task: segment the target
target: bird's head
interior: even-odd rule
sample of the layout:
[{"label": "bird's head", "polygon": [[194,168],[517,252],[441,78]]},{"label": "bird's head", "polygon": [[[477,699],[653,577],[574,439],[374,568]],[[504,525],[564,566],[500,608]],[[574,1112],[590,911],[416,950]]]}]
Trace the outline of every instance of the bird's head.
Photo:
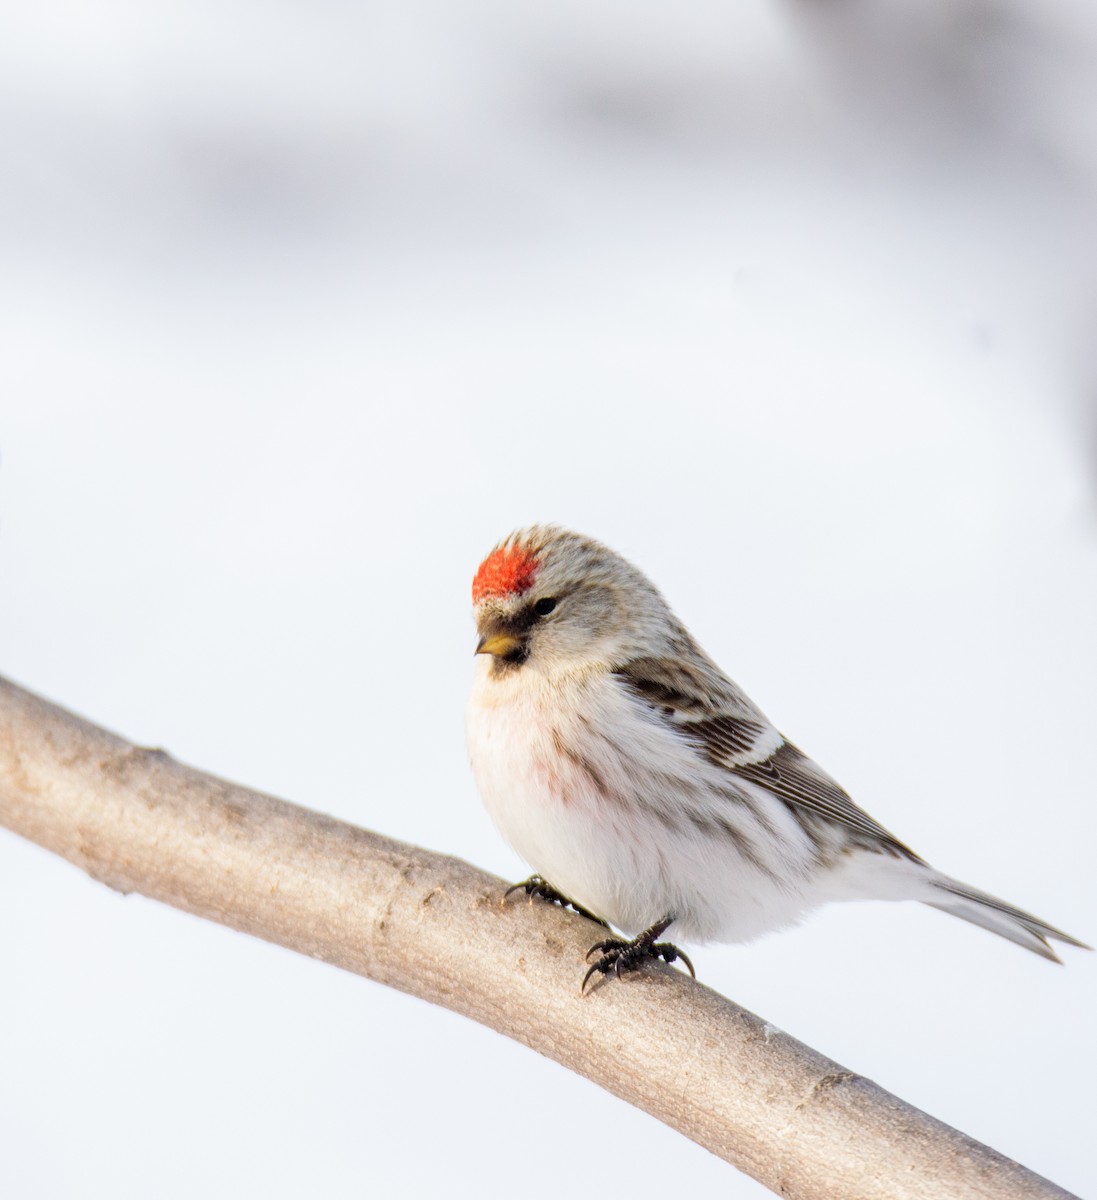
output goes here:
[{"label": "bird's head", "polygon": [[641,572],[611,550],[587,537],[553,526],[536,526],[515,532],[498,544],[481,563],[472,583],[472,597],[479,640],[475,652],[492,656],[498,673],[528,666],[544,674],[600,666],[613,666],[660,648],[674,620],[660,594]]}]

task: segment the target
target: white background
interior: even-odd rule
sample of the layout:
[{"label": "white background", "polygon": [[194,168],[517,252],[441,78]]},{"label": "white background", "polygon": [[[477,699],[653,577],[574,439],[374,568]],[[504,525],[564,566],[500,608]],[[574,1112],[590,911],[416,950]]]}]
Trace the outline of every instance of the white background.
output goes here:
[{"label": "white background", "polygon": [[[521,1],[43,3],[0,17],[0,671],[100,723],[206,769],[518,878],[525,874],[482,813],[464,759],[461,711],[473,661],[467,585],[483,552],[514,525],[554,519],[600,537],[645,567],[717,660],[876,817],[941,867],[1094,940],[1095,385],[1094,356],[1097,29],[1088,3],[951,0],[532,3]],[[123,899],[37,848],[0,834],[0,1193],[7,1197],[501,1197],[597,1193],[755,1197],[762,1189],[670,1131],[532,1053],[445,1012],[134,896]],[[868,904],[833,908],[757,945],[694,952],[702,979],[857,1071],[1080,1193],[1097,1187],[1091,1144],[1097,957],[1073,951],[1062,969],[929,909]]]}]

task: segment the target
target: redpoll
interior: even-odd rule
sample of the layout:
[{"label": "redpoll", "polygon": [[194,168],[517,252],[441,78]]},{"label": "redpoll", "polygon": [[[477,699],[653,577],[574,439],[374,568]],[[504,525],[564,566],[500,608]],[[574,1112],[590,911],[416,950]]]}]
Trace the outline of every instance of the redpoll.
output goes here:
[{"label": "redpoll", "polygon": [[472,589],[479,659],[467,712],[467,738],[472,768],[487,809],[504,836],[538,874],[519,887],[583,910],[635,938],[604,940],[591,949],[601,954],[586,975],[623,972],[650,958],[687,958],[659,937],[669,929],[686,941],[742,942],[791,924],[815,906],[841,899],[917,900],[981,926],[1055,962],[1048,939],[1089,948],[1046,922],[937,871],[854,804],[837,783],[780,734],[753,702],[707,657],[646,576],[624,559],[592,539],[548,525],[515,532],[493,549],[477,571]]}]

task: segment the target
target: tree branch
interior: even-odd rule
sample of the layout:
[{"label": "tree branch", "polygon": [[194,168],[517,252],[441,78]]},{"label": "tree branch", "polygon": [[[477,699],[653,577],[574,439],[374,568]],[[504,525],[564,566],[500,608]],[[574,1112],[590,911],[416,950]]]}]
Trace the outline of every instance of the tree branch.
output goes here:
[{"label": "tree branch", "polygon": [[579,978],[596,928],[577,915],[540,905],[501,902],[504,882],[459,860],[398,842],[193,770],[160,751],[135,747],[0,678],[0,824],[63,856],[115,890],[135,891],[445,1006],[532,1047],[655,1116],[784,1196],[809,1200],[857,1197],[884,1200],[1069,1197],[1063,1190],[839,1066],[678,972],[658,969],[580,997]]}]

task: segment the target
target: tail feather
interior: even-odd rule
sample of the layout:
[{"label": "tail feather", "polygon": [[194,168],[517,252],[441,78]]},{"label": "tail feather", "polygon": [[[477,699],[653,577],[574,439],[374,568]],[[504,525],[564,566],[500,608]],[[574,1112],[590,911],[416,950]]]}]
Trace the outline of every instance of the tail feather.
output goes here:
[{"label": "tail feather", "polygon": [[930,906],[942,910],[997,934],[1051,961],[1062,962],[1049,943],[1051,939],[1083,949],[1093,948],[1034,916],[984,892],[946,877],[935,880],[935,887],[943,894],[941,898],[924,901]]}]

